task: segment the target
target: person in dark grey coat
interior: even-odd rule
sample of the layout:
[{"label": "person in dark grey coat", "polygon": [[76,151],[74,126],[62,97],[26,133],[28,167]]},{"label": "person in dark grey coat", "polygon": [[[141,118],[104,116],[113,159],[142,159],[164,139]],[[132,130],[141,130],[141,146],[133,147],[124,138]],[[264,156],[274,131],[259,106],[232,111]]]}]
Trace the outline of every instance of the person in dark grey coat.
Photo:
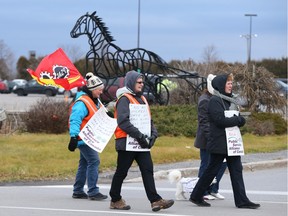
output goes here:
[{"label": "person in dark grey coat", "polygon": [[[198,124],[196,138],[194,144],[195,147],[200,149],[200,158],[201,160],[199,169],[198,174],[199,179],[203,174],[208,165],[210,158],[210,154],[207,150],[206,148],[209,137],[210,127],[209,119],[208,114],[208,104],[212,95],[209,93],[208,89],[205,89],[201,96],[199,98],[197,111],[198,109]],[[223,162],[223,163],[216,177],[216,182],[209,186],[209,187],[206,192],[205,190],[204,196],[205,201],[206,200],[221,199],[225,199],[225,197],[219,193],[219,184],[227,166],[226,162]],[[208,83],[208,78],[207,81]]]},{"label": "person in dark grey coat", "polygon": [[233,78],[232,74],[228,75],[224,74],[215,77],[212,81],[212,85],[218,94],[213,95],[210,100],[208,106],[208,111],[210,126],[210,131],[207,149],[210,153],[210,161],[207,168],[197,183],[190,196],[190,201],[195,204],[202,207],[208,207],[212,206],[203,199],[203,195],[217,174],[222,164],[224,159],[226,159],[232,185],[235,206],[239,208],[246,208],[255,209],[260,207],[260,204],[257,204],[250,201],[246,194],[242,171],[243,169],[241,160],[241,156],[228,156],[227,147],[225,128],[235,126],[242,127],[245,123],[245,119],[241,116],[225,117],[224,112],[226,110],[230,110],[234,108],[233,104],[232,91]]},{"label": "person in dark grey coat", "polygon": [[[117,167],[112,180],[111,188],[109,193],[111,197],[110,209],[127,210],[131,209],[130,205],[127,205],[124,199],[122,199],[121,190],[123,182],[127,175],[129,169],[134,161],[136,161],[140,169],[143,182],[146,194],[151,204],[152,211],[157,211],[169,208],[174,204],[174,200],[164,200],[157,192],[155,185],[153,169],[153,162],[151,157],[150,150],[154,144],[158,134],[151,118],[151,133],[150,137],[146,137],[147,135],[142,133],[135,125],[131,119],[131,104],[139,106],[146,106],[150,111],[148,103],[144,96],[143,97],[144,78],[142,74],[135,71],[128,71],[125,77],[125,87],[118,90],[116,94],[118,99],[116,105],[115,115],[117,119],[118,126],[115,132],[117,156]],[[141,151],[137,148],[129,149],[129,146],[126,141],[130,137],[134,138],[137,142],[141,147]],[[138,115],[140,119],[147,119],[147,114],[143,113]]]}]

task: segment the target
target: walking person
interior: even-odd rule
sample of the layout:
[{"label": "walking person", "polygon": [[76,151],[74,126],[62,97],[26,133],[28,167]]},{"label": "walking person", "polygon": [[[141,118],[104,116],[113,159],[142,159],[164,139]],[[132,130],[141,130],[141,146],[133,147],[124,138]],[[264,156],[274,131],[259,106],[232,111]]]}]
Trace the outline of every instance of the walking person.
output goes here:
[{"label": "walking person", "polygon": [[[211,87],[211,82],[215,76],[210,73],[207,78],[207,87],[199,98],[198,101],[198,108],[197,106],[198,114],[198,125],[197,129],[196,138],[194,144],[195,147],[200,149],[200,160],[201,160],[199,169],[198,174],[199,179],[203,174],[208,165],[210,158],[210,154],[206,148],[207,142],[209,138],[210,127],[208,115],[208,104],[213,92],[212,85]],[[204,200],[225,199],[225,197],[219,193],[219,184],[227,166],[227,162],[223,162],[222,166],[216,176],[216,183],[211,184],[205,192],[203,196]]]},{"label": "walking person", "polygon": [[[113,177],[110,192],[111,200],[110,209],[128,210],[131,208],[121,196],[121,190],[123,182],[127,175],[128,171],[135,159],[139,167],[147,197],[151,204],[152,211],[158,211],[162,209],[166,209],[170,207],[174,204],[174,200],[165,200],[157,193],[155,185],[153,169],[153,162],[151,157],[150,150],[153,146],[158,135],[157,131],[152,120],[147,122],[151,127],[151,136],[147,138],[147,134],[143,134],[132,122],[131,115],[133,106],[145,105],[149,111],[147,112],[139,114],[139,118],[148,120],[150,116],[150,109],[147,101],[143,95],[144,79],[143,75],[135,71],[129,71],[125,77],[125,86],[117,91],[117,101],[115,107],[115,112],[114,114],[117,119],[118,126],[115,132],[115,146],[117,153],[117,167]],[[134,148],[130,149],[128,144],[135,143]],[[137,148],[137,144],[141,149]]]},{"label": "walking person", "polygon": [[246,208],[255,209],[260,207],[260,204],[257,204],[250,201],[246,194],[246,192],[243,178],[241,156],[228,156],[227,147],[225,128],[235,126],[242,127],[245,123],[245,118],[241,116],[225,117],[224,112],[226,110],[231,110],[235,109],[235,102],[232,97],[233,74],[223,74],[215,77],[212,81],[212,86],[214,89],[215,94],[211,98],[208,105],[208,111],[210,126],[210,130],[209,139],[207,145],[207,149],[210,153],[210,160],[208,166],[199,180],[190,196],[190,201],[195,204],[202,207],[211,207],[210,203],[204,201],[203,196],[205,192],[219,171],[223,163],[223,160],[226,159],[232,185],[235,206],[239,208]]},{"label": "walking person", "polygon": [[[88,146],[79,136],[80,131],[98,110],[102,105],[99,98],[103,90],[104,86],[103,82],[96,76],[92,72],[88,72],[85,76],[87,84],[83,87],[81,91],[77,92],[72,105],[71,112],[69,119],[69,127],[70,141],[68,147],[69,151],[74,151],[78,147],[80,154],[80,158],[77,172],[75,182],[73,186],[73,193],[72,197],[76,199],[104,200],[109,197],[99,192],[99,187],[97,186],[98,178],[98,170],[100,162],[99,156],[97,152]],[[84,187],[87,179],[88,190],[86,195],[84,191]]]}]

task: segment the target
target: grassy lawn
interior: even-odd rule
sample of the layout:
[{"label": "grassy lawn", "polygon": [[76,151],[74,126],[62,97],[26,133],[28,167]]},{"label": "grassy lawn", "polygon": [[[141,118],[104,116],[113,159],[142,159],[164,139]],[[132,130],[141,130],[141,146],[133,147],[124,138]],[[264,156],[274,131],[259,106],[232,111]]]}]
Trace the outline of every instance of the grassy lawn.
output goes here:
[{"label": "grassy lawn", "polygon": [[[1,160],[0,173],[0,183],[7,182],[38,180],[57,180],[74,179],[75,173],[77,168],[79,157],[79,151],[69,152],[67,146],[69,139],[69,134],[56,135],[40,134],[18,134],[20,135],[0,136],[0,156]],[[174,162],[187,161],[195,159],[199,159],[199,150],[193,147],[194,138],[188,138],[183,136],[173,137],[163,136],[158,138],[155,145],[152,149],[153,160],[155,164],[168,163]],[[287,135],[275,136],[257,136],[249,134],[243,135],[245,154],[261,152],[273,152],[287,149]],[[100,171],[115,170],[116,162],[116,152],[114,146],[114,140],[111,140],[105,149],[100,155],[101,159]]]}]

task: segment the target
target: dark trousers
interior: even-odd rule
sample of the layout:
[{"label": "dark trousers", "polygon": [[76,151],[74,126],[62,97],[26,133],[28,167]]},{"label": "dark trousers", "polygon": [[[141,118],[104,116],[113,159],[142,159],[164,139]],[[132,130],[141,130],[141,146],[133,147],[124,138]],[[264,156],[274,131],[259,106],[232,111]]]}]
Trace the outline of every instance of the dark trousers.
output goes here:
[{"label": "dark trousers", "polygon": [[151,203],[160,200],[161,196],[157,194],[154,178],[153,168],[153,164],[150,152],[149,151],[145,152],[120,151],[118,151],[117,164],[116,172],[113,177],[110,191],[111,201],[114,202],[118,201],[122,198],[121,194],[121,190],[123,182],[127,175],[128,171],[132,164],[135,159],[140,169],[145,190],[146,194],[148,198]]},{"label": "dark trousers", "polygon": [[[216,176],[216,178],[217,182],[209,186],[209,187],[205,193],[204,194],[204,195],[208,195],[210,193],[218,193],[219,188],[219,184],[223,175],[225,172],[227,165],[227,163],[225,162],[223,162],[221,167]],[[200,149],[200,157],[201,161],[198,174],[199,179],[203,174],[207,167],[209,163],[210,157],[210,153],[205,149]]]},{"label": "dark trousers", "polygon": [[229,170],[230,178],[232,185],[233,192],[235,205],[238,206],[249,202],[246,192],[244,183],[242,170],[243,170],[242,164],[240,156],[229,156],[221,154],[210,154],[210,161],[207,168],[197,183],[194,189],[191,194],[190,198],[199,201],[203,200],[203,196],[205,192],[221,168],[224,158],[226,158],[227,164]]}]

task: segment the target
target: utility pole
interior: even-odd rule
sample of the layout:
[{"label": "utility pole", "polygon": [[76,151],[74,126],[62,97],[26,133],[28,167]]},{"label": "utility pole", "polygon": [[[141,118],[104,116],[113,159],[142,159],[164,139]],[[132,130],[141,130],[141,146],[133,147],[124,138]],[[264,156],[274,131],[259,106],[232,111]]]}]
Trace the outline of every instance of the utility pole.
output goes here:
[{"label": "utility pole", "polygon": [[137,47],[139,50],[140,44],[140,5],[141,1],[139,0],[138,1],[138,27],[137,42]]},{"label": "utility pole", "polygon": [[252,35],[252,17],[256,17],[258,15],[256,14],[246,14],[244,15],[250,17],[250,25],[249,34],[247,35],[240,35],[240,37],[245,37],[247,40],[247,64],[249,67],[251,60],[251,52],[252,38],[253,36],[256,37],[258,36],[256,34]]}]

